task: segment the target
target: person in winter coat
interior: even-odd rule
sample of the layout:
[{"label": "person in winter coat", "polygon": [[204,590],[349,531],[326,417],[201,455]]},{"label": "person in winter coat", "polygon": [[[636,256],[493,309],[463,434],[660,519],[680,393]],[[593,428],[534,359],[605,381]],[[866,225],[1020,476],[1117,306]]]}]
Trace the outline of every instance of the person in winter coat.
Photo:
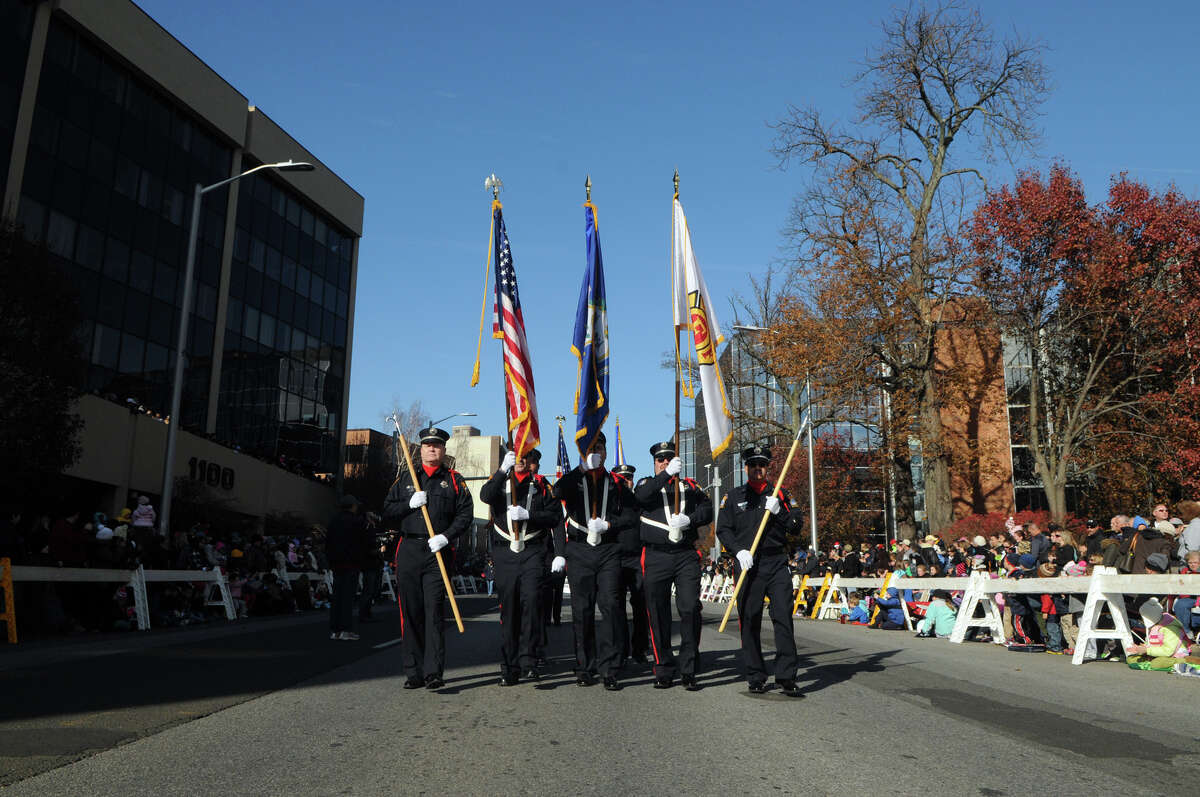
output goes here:
[{"label": "person in winter coat", "polygon": [[1181,660],[1190,664],[1200,664],[1200,657],[1190,655],[1190,642],[1184,628],[1174,616],[1165,612],[1157,598],[1151,598],[1140,607],[1139,612],[1146,628],[1146,643],[1126,646],[1127,662],[1132,669],[1170,670]]},{"label": "person in winter coat", "polygon": [[1134,533],[1122,544],[1118,561],[1118,569],[1124,573],[1141,573],[1145,571],[1145,564],[1148,557],[1156,553],[1163,553],[1169,559],[1174,552],[1174,542],[1140,516],[1133,520]]},{"label": "person in winter coat", "polygon": [[905,628],[905,620],[901,605],[901,597],[897,588],[889,587],[884,597],[876,599],[876,606],[882,610],[871,627],[887,630],[900,630]]},{"label": "person in winter coat", "polygon": [[938,589],[933,591],[931,600],[926,610],[925,616],[918,625],[917,633],[927,636],[936,636],[940,638],[948,638],[953,630],[956,619],[956,614],[949,591]]},{"label": "person in winter coat", "polygon": [[1200,551],[1200,502],[1194,501],[1184,501],[1177,504],[1176,511],[1185,525],[1180,530],[1177,554],[1179,559],[1186,560],[1188,552]]},{"label": "person in winter coat", "polygon": [[141,495],[138,499],[138,506],[132,511],[132,526],[136,528],[153,528],[157,520],[157,515],[147,496]]}]

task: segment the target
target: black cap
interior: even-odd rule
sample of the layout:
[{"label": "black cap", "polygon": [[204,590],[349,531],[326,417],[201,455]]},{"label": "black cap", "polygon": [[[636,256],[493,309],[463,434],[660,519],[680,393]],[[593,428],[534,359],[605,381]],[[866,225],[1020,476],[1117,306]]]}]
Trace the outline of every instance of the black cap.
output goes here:
[{"label": "black cap", "polygon": [[1090,518],[1086,520],[1086,528],[1096,528],[1101,525],[1095,520]]},{"label": "black cap", "polygon": [[615,466],[611,472],[621,475],[632,477],[636,470],[634,466],[627,464]]},{"label": "black cap", "polygon": [[535,462],[540,462],[542,455],[538,449],[534,448],[526,453],[525,457],[528,461]]},{"label": "black cap", "polygon": [[769,446],[755,445],[744,449],[742,453],[742,460],[745,465],[760,463],[767,464],[770,460],[771,452]]},{"label": "black cap", "polygon": [[449,434],[440,428],[433,427],[429,427],[419,431],[419,443],[429,443],[444,445],[449,440]]},{"label": "black cap", "polygon": [[673,457],[677,455],[676,447],[674,443],[670,441],[655,442],[649,449],[651,456],[656,458],[660,456]]}]

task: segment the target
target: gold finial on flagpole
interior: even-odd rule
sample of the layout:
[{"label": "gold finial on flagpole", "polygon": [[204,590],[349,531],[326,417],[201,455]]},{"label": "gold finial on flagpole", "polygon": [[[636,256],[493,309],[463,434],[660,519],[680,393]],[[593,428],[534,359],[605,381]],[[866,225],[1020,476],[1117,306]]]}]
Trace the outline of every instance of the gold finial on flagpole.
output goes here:
[{"label": "gold finial on flagpole", "polygon": [[586,201],[591,202],[591,191],[592,185],[589,174],[586,178],[585,183],[586,197]]},{"label": "gold finial on flagpole", "polygon": [[489,189],[492,191],[494,200],[498,200],[498,194],[503,185],[502,181],[493,172],[489,177],[485,179],[485,189]]},{"label": "gold finial on flagpole", "polygon": [[677,167],[674,172],[673,182],[674,188],[674,198],[678,200],[679,194],[679,175]]}]

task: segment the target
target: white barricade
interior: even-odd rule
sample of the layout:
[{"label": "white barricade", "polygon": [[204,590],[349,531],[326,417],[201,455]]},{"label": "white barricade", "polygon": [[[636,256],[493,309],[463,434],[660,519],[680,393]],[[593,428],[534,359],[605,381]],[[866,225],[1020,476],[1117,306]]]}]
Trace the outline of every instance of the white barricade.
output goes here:
[{"label": "white barricade", "polygon": [[[936,589],[944,589],[950,591],[965,591],[970,583],[970,577],[930,577],[922,578],[897,576],[889,583],[889,587],[895,587],[902,593],[906,591],[921,591],[926,592]],[[908,630],[915,631],[917,625],[914,621],[907,603],[901,594],[901,607]]]},{"label": "white barricade", "polygon": [[[204,571],[146,570],[139,569],[144,580],[142,587],[144,597],[145,583],[180,582],[208,582],[212,585],[205,597],[205,606],[220,606],[224,608],[226,619],[232,621],[237,617],[228,583],[220,568]],[[149,629],[149,619],[147,615],[145,629]],[[211,593],[212,589],[216,591],[216,600]],[[139,628],[141,628],[141,617],[139,612]]]}]

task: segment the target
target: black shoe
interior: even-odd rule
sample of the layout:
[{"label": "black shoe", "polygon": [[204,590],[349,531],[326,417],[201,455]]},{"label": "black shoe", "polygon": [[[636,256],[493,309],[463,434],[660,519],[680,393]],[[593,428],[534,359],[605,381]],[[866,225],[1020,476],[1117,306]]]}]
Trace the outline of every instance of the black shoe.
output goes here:
[{"label": "black shoe", "polygon": [[764,694],[767,690],[765,682],[759,681],[749,682],[749,692],[753,694]]},{"label": "black shoe", "polygon": [[794,680],[784,680],[776,682],[785,696],[795,698],[799,698],[804,696],[802,692]]},{"label": "black shoe", "polygon": [[645,653],[636,653],[632,655],[632,659],[639,664],[647,664],[647,658]]},{"label": "black shoe", "polygon": [[540,674],[535,668],[529,668],[520,676],[527,681],[540,681]]},{"label": "black shoe", "polygon": [[441,688],[445,685],[443,680],[440,676],[434,675],[428,675],[425,680],[425,687],[430,690],[436,690]]},{"label": "black shoe", "polygon": [[694,676],[682,676],[682,683],[687,691],[699,691],[701,687]]},{"label": "black shoe", "polygon": [[595,684],[595,678],[591,674],[585,673],[577,675],[576,684],[581,687],[587,687]]},{"label": "black shoe", "polygon": [[517,685],[519,681],[518,677],[514,673],[509,675],[502,675],[499,681],[499,686],[508,687]]},{"label": "black shoe", "polygon": [[667,689],[673,687],[673,679],[666,677],[658,677],[654,684],[654,689]]},{"label": "black shoe", "polygon": [[417,689],[424,686],[424,682],[421,678],[415,677],[410,677],[404,682],[403,687],[405,689]]},{"label": "black shoe", "polygon": [[612,676],[608,676],[604,678],[604,688],[608,691],[619,691],[621,688],[616,677]]}]

